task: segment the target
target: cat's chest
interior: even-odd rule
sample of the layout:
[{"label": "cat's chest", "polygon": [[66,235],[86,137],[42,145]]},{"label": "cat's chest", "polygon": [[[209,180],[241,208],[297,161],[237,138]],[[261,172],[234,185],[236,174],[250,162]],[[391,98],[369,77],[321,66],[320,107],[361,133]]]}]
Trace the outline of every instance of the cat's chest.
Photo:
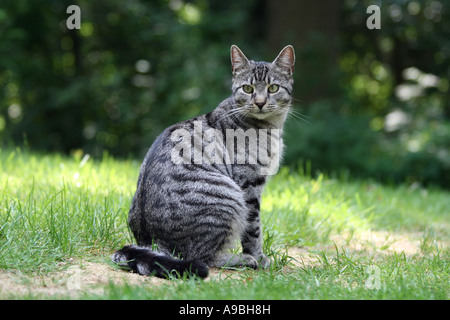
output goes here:
[{"label": "cat's chest", "polygon": [[247,149],[250,154],[249,159],[256,159],[255,161],[246,162],[243,164],[233,164],[229,165],[229,171],[233,179],[242,189],[246,189],[249,187],[262,187],[267,179],[267,177],[275,174],[278,172],[281,161],[284,145],[282,139],[273,140],[270,147],[253,148]]}]

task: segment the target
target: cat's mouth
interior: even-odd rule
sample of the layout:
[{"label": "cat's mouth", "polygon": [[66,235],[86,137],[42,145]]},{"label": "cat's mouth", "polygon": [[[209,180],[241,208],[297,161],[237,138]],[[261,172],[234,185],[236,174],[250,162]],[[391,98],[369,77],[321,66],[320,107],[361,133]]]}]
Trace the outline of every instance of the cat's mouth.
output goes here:
[{"label": "cat's mouth", "polygon": [[260,110],[253,112],[252,112],[249,114],[255,118],[260,119],[265,119],[273,115],[273,112],[269,111]]},{"label": "cat's mouth", "polygon": [[244,115],[248,117],[254,118],[259,120],[263,120],[267,119],[270,120],[270,118],[277,117],[281,113],[279,109],[280,108],[274,108],[274,106],[269,104],[270,105],[264,105],[263,107],[259,107],[255,105],[247,105],[244,110]]}]

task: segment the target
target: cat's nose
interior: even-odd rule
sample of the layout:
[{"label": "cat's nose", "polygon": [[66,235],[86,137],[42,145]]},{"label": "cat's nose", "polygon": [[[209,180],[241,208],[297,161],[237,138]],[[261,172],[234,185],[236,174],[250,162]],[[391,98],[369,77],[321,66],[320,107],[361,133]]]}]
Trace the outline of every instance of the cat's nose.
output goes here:
[{"label": "cat's nose", "polygon": [[261,111],[262,109],[266,103],[266,100],[262,101],[255,101],[255,104]]}]

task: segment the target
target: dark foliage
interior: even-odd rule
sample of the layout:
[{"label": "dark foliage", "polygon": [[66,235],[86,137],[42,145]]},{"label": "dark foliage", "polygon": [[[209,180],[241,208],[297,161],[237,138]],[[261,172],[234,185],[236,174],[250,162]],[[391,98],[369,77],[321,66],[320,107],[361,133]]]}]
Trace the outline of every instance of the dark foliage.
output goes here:
[{"label": "dark foliage", "polygon": [[[0,140],[3,146],[26,145],[32,149],[70,153],[78,148],[97,157],[105,152],[122,157],[142,157],[157,135],[170,124],[209,111],[230,94],[229,46],[234,43],[255,59],[273,59],[281,44],[291,43],[296,47],[297,59],[295,96],[297,113],[303,113],[307,122],[295,118],[288,122],[286,163],[294,167],[309,162],[314,170],[331,171],[348,170],[353,175],[395,182],[416,182],[450,187],[450,101],[448,92],[450,75],[450,17],[448,0],[399,1],[333,1],[325,10],[319,1],[286,1],[282,7],[274,0],[257,1],[169,0],[145,1],[86,0],[72,1],[63,0],[29,1],[3,0],[0,6]],[[381,29],[370,30],[366,27],[367,7],[377,3],[381,8]],[[68,30],[66,7],[76,3],[81,9],[81,30]]]}]

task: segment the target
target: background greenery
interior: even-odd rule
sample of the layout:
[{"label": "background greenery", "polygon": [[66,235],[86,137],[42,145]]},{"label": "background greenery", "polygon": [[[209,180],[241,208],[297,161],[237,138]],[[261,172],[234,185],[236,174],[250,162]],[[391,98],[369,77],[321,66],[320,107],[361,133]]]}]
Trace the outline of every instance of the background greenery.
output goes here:
[{"label": "background greenery", "polygon": [[[70,153],[80,149],[98,158],[106,151],[114,156],[141,158],[157,135],[169,124],[209,111],[230,94],[229,46],[237,43],[250,58],[271,61],[283,46],[290,43],[296,47],[297,61],[295,75],[295,108],[301,115],[292,118],[287,125],[285,162],[292,167],[300,166],[313,172],[343,172],[354,176],[371,177],[390,182],[407,182],[414,185],[434,184],[450,188],[450,100],[448,95],[450,72],[450,17],[448,0],[382,1],[328,0],[326,5],[319,1],[303,0],[266,1],[160,0],[149,1],[85,0],[3,0],[0,5],[0,143],[4,146],[26,145],[32,149]],[[72,3],[81,7],[81,30],[67,30],[65,22],[69,15],[65,10]],[[367,8],[371,3],[381,6],[381,30],[366,29]]]}]

